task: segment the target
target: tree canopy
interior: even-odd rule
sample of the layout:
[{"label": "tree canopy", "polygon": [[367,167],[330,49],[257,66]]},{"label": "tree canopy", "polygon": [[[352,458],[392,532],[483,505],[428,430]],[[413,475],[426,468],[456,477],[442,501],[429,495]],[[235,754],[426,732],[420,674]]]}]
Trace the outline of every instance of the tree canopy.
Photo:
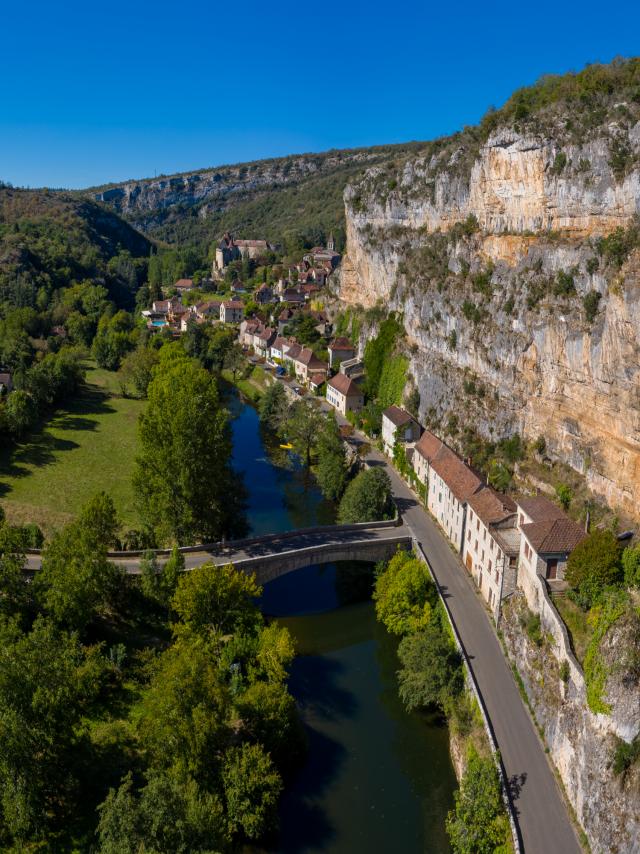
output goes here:
[{"label": "tree canopy", "polygon": [[383,468],[375,467],[360,472],[348,485],[341,500],[338,511],[338,520],[340,524],[376,521],[391,517],[392,513],[391,484],[389,476]]},{"label": "tree canopy", "polygon": [[241,535],[246,529],[243,504],[244,494],[238,476],[231,467],[231,438],[227,413],[220,403],[216,382],[212,375],[194,361],[185,357],[183,352],[169,348],[157,368],[148,389],[148,404],[139,422],[140,451],[134,474],[134,487],[143,519],[155,530],[160,540],[172,540],[186,546],[195,540],[214,541],[226,536]]}]

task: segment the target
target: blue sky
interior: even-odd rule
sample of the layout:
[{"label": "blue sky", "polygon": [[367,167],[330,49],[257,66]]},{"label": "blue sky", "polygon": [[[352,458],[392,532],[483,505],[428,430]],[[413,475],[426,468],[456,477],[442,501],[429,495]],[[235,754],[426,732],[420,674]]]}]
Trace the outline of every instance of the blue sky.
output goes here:
[{"label": "blue sky", "polygon": [[306,4],[273,0],[269,3],[167,2],[111,1],[107,3],[36,1],[4,4],[0,19],[0,178],[24,186],[76,187],[298,152],[432,138],[478,120],[490,105],[500,106],[514,89],[535,81],[542,74],[578,70],[587,63],[640,54],[640,2],[615,3],[503,2],[333,2]]}]

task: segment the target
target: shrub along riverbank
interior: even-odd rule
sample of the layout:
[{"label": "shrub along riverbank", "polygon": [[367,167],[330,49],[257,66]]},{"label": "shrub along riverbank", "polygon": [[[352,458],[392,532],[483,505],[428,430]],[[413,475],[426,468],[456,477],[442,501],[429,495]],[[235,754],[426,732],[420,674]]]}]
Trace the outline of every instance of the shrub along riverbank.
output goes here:
[{"label": "shrub along riverbank", "polygon": [[476,854],[480,852],[512,851],[510,825],[502,797],[498,772],[487,740],[477,703],[465,685],[462,659],[456,647],[444,609],[426,565],[415,554],[399,551],[390,561],[377,565],[374,595],[377,616],[389,632],[400,638],[398,653],[401,666],[398,675],[400,697],[408,710],[427,710],[441,715],[449,723],[454,763],[461,787],[455,795],[455,807],[448,815],[447,828],[453,851],[457,854]]}]

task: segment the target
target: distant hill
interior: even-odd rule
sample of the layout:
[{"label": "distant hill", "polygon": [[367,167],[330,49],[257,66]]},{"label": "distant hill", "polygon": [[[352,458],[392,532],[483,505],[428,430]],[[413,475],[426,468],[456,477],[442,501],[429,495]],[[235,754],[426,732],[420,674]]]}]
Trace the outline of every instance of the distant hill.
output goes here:
[{"label": "distant hill", "polygon": [[84,193],[109,205],[137,228],[155,238],[173,244],[195,244],[203,247],[228,230],[240,237],[262,237],[291,249],[320,242],[333,230],[340,249],[344,241],[344,187],[368,168],[393,162],[396,157],[421,151],[421,142],[348,150],[334,150],[319,154],[305,154],[201,170],[174,175],[91,188]]},{"label": "distant hill", "polygon": [[146,261],[152,246],[151,241],[105,206],[70,193],[45,190],[29,190],[0,186],[0,304],[35,307],[48,304],[50,296],[55,290],[83,280],[99,281],[108,287],[113,298],[119,303],[125,305],[130,302],[137,287],[146,272]]}]

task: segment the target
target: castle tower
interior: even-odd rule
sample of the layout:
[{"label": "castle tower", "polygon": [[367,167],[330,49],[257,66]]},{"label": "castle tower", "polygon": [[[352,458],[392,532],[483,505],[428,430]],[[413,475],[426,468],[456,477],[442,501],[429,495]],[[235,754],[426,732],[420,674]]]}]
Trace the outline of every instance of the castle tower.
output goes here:
[{"label": "castle tower", "polygon": [[328,239],[326,247],[328,251],[334,252],[335,250],[335,242],[334,237],[332,232],[331,232]]}]

